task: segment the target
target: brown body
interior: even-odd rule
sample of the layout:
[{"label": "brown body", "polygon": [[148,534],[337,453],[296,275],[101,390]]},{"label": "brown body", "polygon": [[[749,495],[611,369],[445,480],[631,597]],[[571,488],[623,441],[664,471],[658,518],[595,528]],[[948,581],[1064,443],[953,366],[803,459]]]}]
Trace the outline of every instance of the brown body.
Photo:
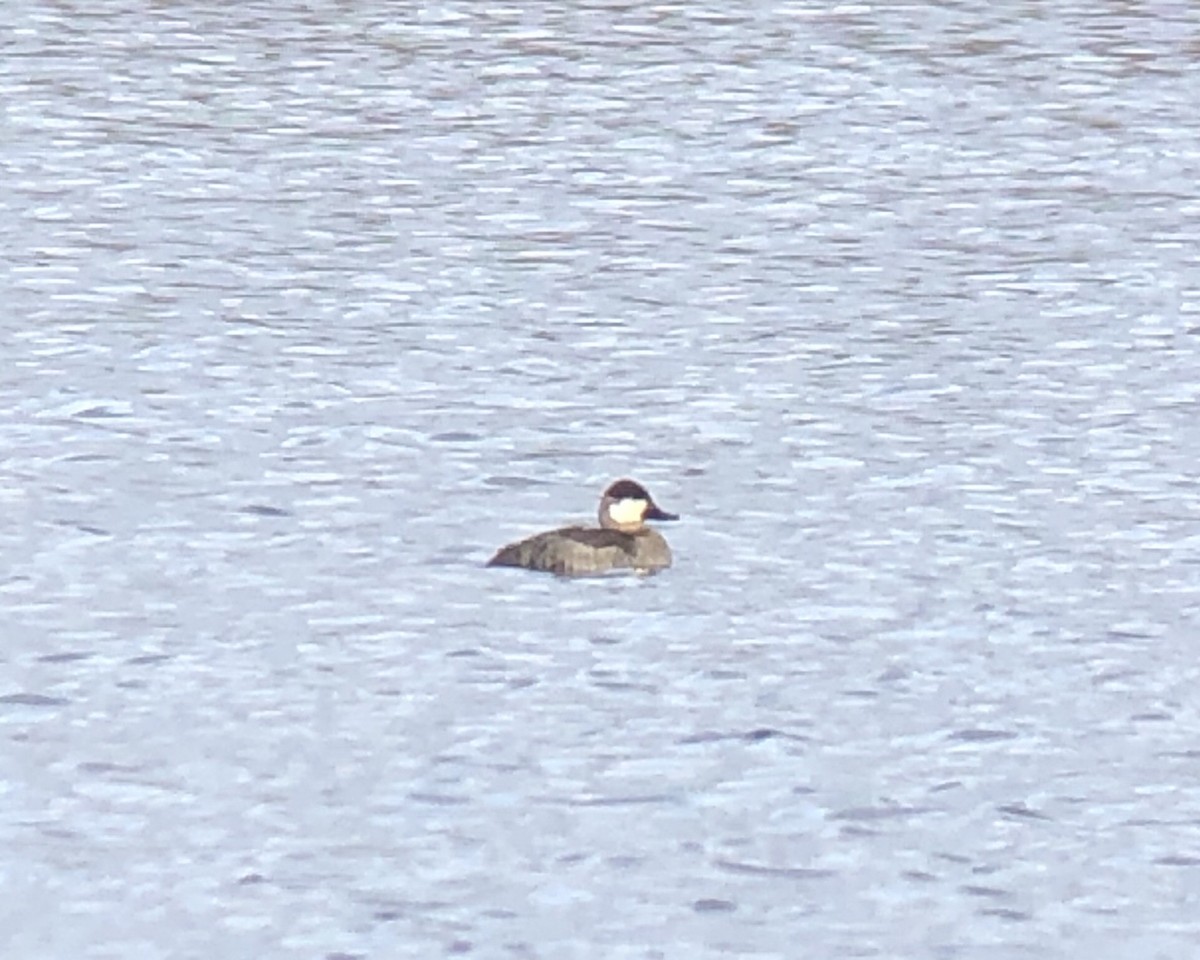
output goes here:
[{"label": "brown body", "polygon": [[664,537],[648,527],[637,533],[627,533],[616,530],[575,526],[546,532],[504,547],[489,561],[489,566],[512,566],[544,571],[567,576],[598,574],[621,569],[631,569],[641,572],[653,572],[670,566],[672,561],[671,551]]}]

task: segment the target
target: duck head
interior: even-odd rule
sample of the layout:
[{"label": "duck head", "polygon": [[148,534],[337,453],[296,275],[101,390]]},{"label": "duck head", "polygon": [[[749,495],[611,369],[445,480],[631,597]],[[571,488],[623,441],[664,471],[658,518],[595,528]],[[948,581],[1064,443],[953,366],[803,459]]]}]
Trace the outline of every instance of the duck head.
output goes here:
[{"label": "duck head", "polygon": [[678,515],[665,512],[658,507],[644,487],[635,481],[623,478],[611,484],[603,493],[598,514],[601,527],[632,533],[641,530],[647,520],[669,521],[678,520]]}]

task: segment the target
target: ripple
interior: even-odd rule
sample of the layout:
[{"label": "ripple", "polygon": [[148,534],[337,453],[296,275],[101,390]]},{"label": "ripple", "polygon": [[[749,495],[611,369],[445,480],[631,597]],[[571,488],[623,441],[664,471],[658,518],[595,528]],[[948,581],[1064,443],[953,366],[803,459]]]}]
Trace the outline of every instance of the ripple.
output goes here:
[{"label": "ripple", "polygon": [[64,698],[35,693],[22,692],[0,696],[0,705],[36,707],[55,707],[68,705],[71,701]]}]

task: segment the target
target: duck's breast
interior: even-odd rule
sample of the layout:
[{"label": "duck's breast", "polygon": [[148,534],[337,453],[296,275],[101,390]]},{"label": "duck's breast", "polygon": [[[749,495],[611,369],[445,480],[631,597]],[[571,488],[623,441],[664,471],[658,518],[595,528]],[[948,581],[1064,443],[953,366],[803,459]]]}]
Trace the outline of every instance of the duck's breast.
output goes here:
[{"label": "duck's breast", "polygon": [[671,551],[667,542],[663,536],[655,530],[648,528],[633,538],[637,541],[633,564],[638,570],[655,571],[670,567],[673,559]]}]

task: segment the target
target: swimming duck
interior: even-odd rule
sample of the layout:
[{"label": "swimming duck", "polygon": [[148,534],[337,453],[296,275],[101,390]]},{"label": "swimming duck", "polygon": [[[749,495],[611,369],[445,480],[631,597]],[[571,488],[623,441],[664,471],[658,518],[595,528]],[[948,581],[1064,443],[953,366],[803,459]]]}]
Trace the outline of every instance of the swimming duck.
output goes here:
[{"label": "swimming duck", "polygon": [[673,561],[670,548],[661,534],[645,525],[645,520],[676,521],[679,516],[660,510],[642,484],[623,478],[611,484],[602,495],[598,511],[599,527],[570,526],[541,533],[501,548],[489,562],[487,566],[513,566],[571,576],[600,574],[622,569],[632,569],[640,573],[650,573],[669,567]]}]

